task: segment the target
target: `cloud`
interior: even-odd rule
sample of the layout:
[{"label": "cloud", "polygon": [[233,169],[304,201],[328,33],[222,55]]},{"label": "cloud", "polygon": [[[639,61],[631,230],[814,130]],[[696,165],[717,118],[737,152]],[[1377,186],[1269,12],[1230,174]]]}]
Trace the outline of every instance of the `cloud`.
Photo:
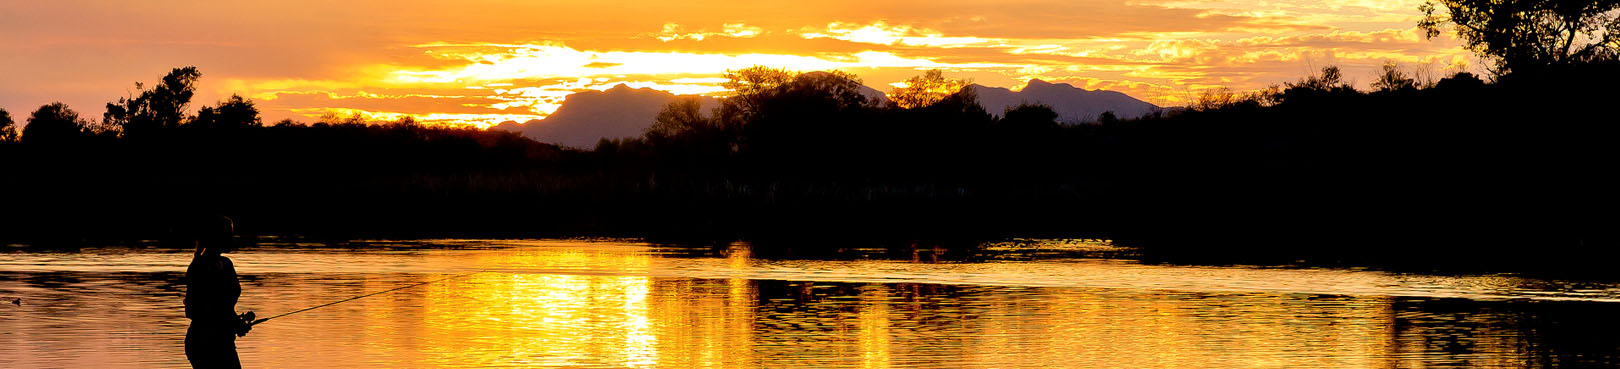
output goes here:
[{"label": "cloud", "polygon": [[729,23],[723,24],[720,32],[710,32],[702,30],[690,32],[683,32],[684,27],[676,23],[666,23],[660,32],[648,34],[652,37],[664,42],[668,42],[676,40],[693,40],[700,41],[714,37],[749,38],[757,36],[763,33],[763,29],[746,25],[742,23]]},{"label": "cloud", "polygon": [[1032,78],[1123,91],[1157,104],[1172,106],[1193,90],[1219,85],[1244,90],[1290,81],[1328,64],[1344,65],[1348,77],[1368,75],[1385,60],[1446,68],[1471,62],[1454,38],[1426,40],[1412,30],[1420,0],[1352,0],[1329,2],[1298,0],[1002,0],[743,2],[717,0],[604,2],[584,1],[524,2],[477,0],[454,2],[399,0],[224,2],[201,0],[142,2],[62,1],[0,1],[0,70],[25,72],[0,73],[0,105],[14,111],[61,99],[85,112],[128,93],[134,81],[153,81],[174,66],[196,65],[203,71],[197,102],[215,101],[234,92],[259,100],[267,119],[308,119],[332,111],[383,116],[407,114],[430,120],[481,125],[503,116],[544,117],[569,94],[621,83],[686,94],[723,94],[716,79],[723,71],[757,65],[779,66],[802,71],[837,69],[857,74],[876,87],[937,68],[986,85],[1015,87]]},{"label": "cloud", "polygon": [[884,45],[894,45],[940,47],[960,47],[970,45],[980,45],[998,41],[997,40],[974,37],[948,37],[934,30],[914,28],[910,26],[892,26],[880,21],[864,25],[839,22],[834,22],[827,25],[824,30],[801,33],[801,37],[808,39],[829,38],[860,43]]},{"label": "cloud", "polygon": [[762,33],[764,31],[759,27],[748,26],[742,23],[728,23],[723,25],[723,34],[730,37],[737,38],[747,38],[756,36]]},{"label": "cloud", "polygon": [[664,52],[640,52],[578,50],[561,44],[545,43],[523,45],[501,44],[428,44],[419,46],[438,57],[464,60],[465,64],[448,68],[431,70],[403,69],[391,72],[390,82],[401,84],[456,84],[517,79],[627,75],[661,75],[716,74],[757,65],[775,66],[802,71],[827,70],[864,67],[916,68],[978,68],[999,66],[992,63],[943,63],[923,58],[910,58],[883,51],[865,51],[853,53],[832,53],[816,55],[767,54],[755,53],[739,54]]},{"label": "cloud", "polygon": [[379,94],[360,92],[350,95],[343,95],[326,92],[277,92],[255,102],[260,106],[283,108],[346,108],[371,111],[387,111],[422,114],[437,113],[471,114],[526,113],[533,113],[521,110],[511,111],[493,106],[504,101],[486,96],[452,96],[407,94],[403,95]]}]

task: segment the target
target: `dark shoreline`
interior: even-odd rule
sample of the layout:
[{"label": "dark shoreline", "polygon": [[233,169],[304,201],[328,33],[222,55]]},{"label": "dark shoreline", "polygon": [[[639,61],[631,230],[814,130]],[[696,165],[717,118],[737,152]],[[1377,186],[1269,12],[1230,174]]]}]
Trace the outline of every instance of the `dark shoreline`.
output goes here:
[{"label": "dark shoreline", "polygon": [[1047,106],[1025,105],[996,118],[981,109],[967,92],[915,109],[876,105],[848,91],[816,87],[853,81],[827,74],[796,76],[780,89],[745,97],[746,109],[711,117],[694,114],[663,133],[602,143],[588,152],[544,144],[507,132],[431,127],[408,121],[206,125],[197,123],[118,134],[70,134],[47,141],[1,143],[0,189],[11,195],[0,212],[0,240],[176,239],[189,218],[222,215],[236,218],[241,234],[302,234],[328,238],[456,236],[607,236],[716,243],[745,240],[761,247],[802,250],[854,240],[892,247],[962,247],[1014,237],[1101,237],[1140,249],[1151,260],[1262,264],[1390,265],[1412,269],[1523,270],[1602,275],[1620,248],[1620,178],[1620,128],[1602,112],[1614,96],[1585,89],[1620,81],[1620,67],[1602,66],[1562,76],[1492,83],[1461,73],[1429,87],[1364,92],[1314,76],[1278,92],[1225,100],[1177,113],[1083,124],[1060,124]]},{"label": "dark shoreline", "polygon": [[[862,259],[908,260],[926,263],[943,263],[1080,258],[1120,259],[1158,265],[1371,270],[1395,273],[1451,276],[1484,275],[1514,276],[1540,279],[1597,282],[1620,282],[1620,275],[1613,272],[1607,254],[1582,255],[1593,262],[1555,265],[1525,262],[1531,251],[1503,257],[1462,258],[1422,253],[1331,257],[1273,252],[1208,254],[1166,251],[1112,243],[1108,240],[1082,237],[1010,237],[999,239],[934,239],[929,241],[894,239],[800,239],[784,242],[777,240],[749,241],[733,239],[652,238],[607,234],[582,235],[493,233],[465,234],[442,233],[408,235],[375,233],[338,236],[326,235],[246,235],[236,238],[244,251],[266,246],[307,248],[312,250],[453,248],[470,247],[461,241],[573,240],[646,243],[671,251],[694,256],[727,254],[739,247],[747,249],[751,258],[776,259],[853,260]],[[189,250],[192,245],[174,240],[138,239],[13,240],[0,240],[0,252],[59,252],[110,247]],[[1101,249],[1046,248],[1041,246],[1048,242],[1092,242],[1112,245]]]}]

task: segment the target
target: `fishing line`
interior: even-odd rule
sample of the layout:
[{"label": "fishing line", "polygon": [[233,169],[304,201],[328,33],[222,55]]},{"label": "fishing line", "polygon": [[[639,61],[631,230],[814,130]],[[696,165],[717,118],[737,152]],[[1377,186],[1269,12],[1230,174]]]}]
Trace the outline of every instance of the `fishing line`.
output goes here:
[{"label": "fishing line", "polygon": [[349,298],[281,314],[252,321],[249,325],[256,325],[273,319],[329,306],[373,296],[401,290],[463,277],[486,272],[487,271],[477,271],[434,280],[413,284]]}]

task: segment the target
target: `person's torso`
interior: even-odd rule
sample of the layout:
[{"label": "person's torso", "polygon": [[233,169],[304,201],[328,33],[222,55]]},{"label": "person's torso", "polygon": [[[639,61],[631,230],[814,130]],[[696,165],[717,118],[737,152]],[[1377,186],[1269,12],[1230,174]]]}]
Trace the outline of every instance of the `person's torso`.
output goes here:
[{"label": "person's torso", "polygon": [[184,301],[186,316],[194,321],[203,320],[220,320],[235,319],[234,306],[241,295],[240,285],[230,259],[217,255],[202,255],[194,258],[186,272],[187,289]]}]

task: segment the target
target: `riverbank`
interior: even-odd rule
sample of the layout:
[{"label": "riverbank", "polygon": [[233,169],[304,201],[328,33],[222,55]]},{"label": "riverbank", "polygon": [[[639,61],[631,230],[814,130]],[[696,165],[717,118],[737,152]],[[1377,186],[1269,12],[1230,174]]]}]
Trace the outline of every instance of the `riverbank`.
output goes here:
[{"label": "riverbank", "polygon": [[[1577,88],[1578,82],[1561,80],[1488,83],[1462,72],[1428,87],[1362,92],[1325,78],[1325,72],[1278,91],[1214,100],[1180,113],[1062,125],[1035,104],[1008,116],[991,116],[964,93],[927,107],[898,108],[808,87],[753,95],[757,110],[730,117],[693,116],[684,128],[641,138],[604,141],[593,150],[563,149],[504,132],[421,126],[413,121],[282,123],[267,127],[250,120],[239,126],[180,125],[133,136],[112,134],[64,137],[62,141],[0,144],[0,155],[16,163],[0,174],[0,182],[10,195],[0,216],[0,240],[176,239],[181,218],[221,214],[236,218],[242,234],[301,234],[337,239],[373,237],[542,237],[603,236],[718,243],[736,241],[803,249],[834,240],[862,240],[889,247],[952,243],[969,245],[1016,237],[1082,237],[1111,239],[1164,259],[1248,260],[1269,265],[1294,261],[1420,267],[1427,263],[1509,269],[1598,270],[1620,250],[1619,182],[1608,173],[1620,156],[1620,128],[1591,113],[1610,98]],[[1612,80],[1620,74],[1597,69],[1579,83]]]}]

